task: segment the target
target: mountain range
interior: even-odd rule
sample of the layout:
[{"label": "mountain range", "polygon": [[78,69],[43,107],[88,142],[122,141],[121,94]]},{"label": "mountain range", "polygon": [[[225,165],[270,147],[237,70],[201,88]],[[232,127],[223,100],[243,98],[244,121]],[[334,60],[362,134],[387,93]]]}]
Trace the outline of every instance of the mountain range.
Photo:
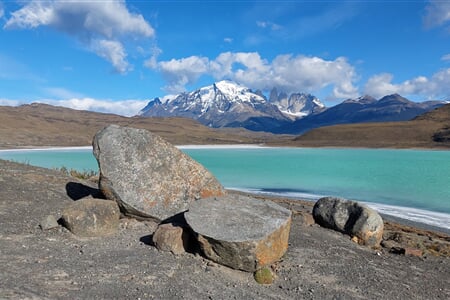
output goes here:
[{"label": "mountain range", "polygon": [[394,122],[411,120],[418,116],[446,104],[442,101],[437,101],[413,102],[397,94],[385,96],[378,100],[370,96],[365,96],[354,99],[347,100],[335,106],[329,108],[318,114],[310,115],[300,119],[296,120],[290,124],[281,126],[271,131],[279,133],[301,134],[310,130],[316,128],[341,124],[369,123],[376,122]]},{"label": "mountain range", "polygon": [[410,121],[390,122],[362,123],[328,126],[314,129],[300,136],[272,134],[268,133],[251,131],[240,128],[209,128],[192,119],[172,117],[166,118],[126,117],[110,114],[76,110],[36,103],[14,107],[0,105],[0,149],[21,148],[41,146],[83,146],[90,145],[94,134],[99,130],[110,124],[147,129],[163,137],[173,144],[183,145],[190,144],[261,144],[271,146],[317,147],[419,148],[450,148],[450,103],[417,117]]},{"label": "mountain range", "polygon": [[174,116],[194,119],[209,127],[241,127],[255,131],[266,131],[270,132],[281,126],[290,124],[299,116],[303,116],[320,111],[325,107],[316,97],[300,93],[289,96],[284,93],[279,93],[274,89],[269,100],[259,91],[253,91],[246,87],[233,82],[224,80],[188,93],[184,93],[152,99],[144,109],[138,115],[148,117],[163,117]]},{"label": "mountain range", "polygon": [[255,131],[290,134],[301,134],[315,128],[333,125],[373,122],[406,121],[445,104],[443,101],[428,101],[419,103],[411,101],[397,94],[389,95],[378,100],[368,95],[354,99],[349,99],[328,109],[317,97],[310,94],[300,93],[288,94],[273,88],[268,99],[259,91],[254,91],[249,88],[230,81],[221,81],[194,91],[151,99],[147,106],[140,111],[139,116],[146,117],[184,117],[194,119],[207,126],[216,128],[227,127],[240,127]]}]

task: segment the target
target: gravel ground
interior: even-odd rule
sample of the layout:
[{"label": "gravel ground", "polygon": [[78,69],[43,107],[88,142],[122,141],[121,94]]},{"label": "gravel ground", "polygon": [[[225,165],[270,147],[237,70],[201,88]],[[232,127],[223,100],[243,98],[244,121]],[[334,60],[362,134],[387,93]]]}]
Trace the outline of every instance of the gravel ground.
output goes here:
[{"label": "gravel ground", "polygon": [[[160,252],[150,245],[150,238],[157,225],[151,221],[143,222],[122,218],[119,232],[109,237],[82,239],[76,237],[62,227],[45,231],[40,229],[39,224],[49,214],[59,217],[64,207],[73,201],[90,194],[97,195],[98,191],[94,185],[65,176],[58,172],[0,160],[0,299],[7,299],[450,299],[450,258],[433,256],[417,257],[392,254],[382,249],[372,250],[353,243],[348,236],[315,225],[309,226],[304,225],[302,214],[294,213],[290,236],[289,249],[281,261],[272,267],[276,272],[276,279],[272,285],[260,285],[254,281],[252,274],[234,270],[212,263],[198,254],[187,253],[177,256],[164,252]],[[296,211],[303,210],[307,212],[311,208],[300,204],[295,206]],[[286,202],[281,204],[292,209],[293,205]],[[440,235],[446,242],[449,237]]]}]

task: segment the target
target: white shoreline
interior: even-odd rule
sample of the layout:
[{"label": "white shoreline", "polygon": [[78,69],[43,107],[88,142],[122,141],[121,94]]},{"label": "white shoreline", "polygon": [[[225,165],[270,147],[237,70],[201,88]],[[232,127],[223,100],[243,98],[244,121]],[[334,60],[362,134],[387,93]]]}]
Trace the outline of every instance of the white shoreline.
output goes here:
[{"label": "white shoreline", "polygon": [[[212,145],[175,145],[176,148],[181,149],[241,149],[249,149],[270,148],[280,148],[278,147],[274,147],[261,145],[251,144],[230,144],[216,145],[210,144]],[[88,150],[92,149],[92,146],[72,146],[70,147],[38,147],[26,148],[4,149],[0,149],[0,152],[13,152],[42,151],[53,151],[76,150]]]},{"label": "white shoreline", "polygon": [[[414,208],[408,207],[390,205],[378,203],[359,201],[366,204],[379,212],[379,213],[404,220],[441,228],[450,233],[450,214]],[[262,195],[285,197],[299,200],[314,201],[318,200],[321,196],[308,194],[285,192],[287,193],[266,192],[255,189],[246,189],[230,187],[225,187],[228,189]],[[177,148],[182,150],[187,149],[251,149],[274,148],[280,148],[261,145],[249,144],[225,144],[223,145],[178,145]],[[39,151],[61,151],[84,150],[92,150],[92,146],[76,146],[74,147],[42,147],[15,149],[0,149],[0,153],[26,152]]]},{"label": "white shoreline", "polygon": [[27,148],[7,149],[0,149],[0,152],[19,152],[38,151],[55,151],[74,150],[92,150],[92,146],[75,146],[73,147],[47,147],[31,148]]},{"label": "white shoreline", "polygon": [[[356,201],[367,205],[381,214],[393,217],[397,219],[403,220],[406,222],[412,222],[422,224],[425,226],[429,226],[441,229],[448,234],[450,234],[450,214],[428,210],[408,207],[362,201]],[[226,189],[249,193],[258,195],[274,197],[283,197],[295,200],[309,201],[314,202],[325,196],[300,193],[292,193],[288,192],[284,193],[270,192],[262,191],[255,189],[247,189],[231,187],[226,187]]]},{"label": "white shoreline", "polygon": [[276,147],[271,147],[262,145],[248,144],[224,144],[222,145],[177,145],[175,146],[179,149],[250,149],[269,148],[278,148]]}]

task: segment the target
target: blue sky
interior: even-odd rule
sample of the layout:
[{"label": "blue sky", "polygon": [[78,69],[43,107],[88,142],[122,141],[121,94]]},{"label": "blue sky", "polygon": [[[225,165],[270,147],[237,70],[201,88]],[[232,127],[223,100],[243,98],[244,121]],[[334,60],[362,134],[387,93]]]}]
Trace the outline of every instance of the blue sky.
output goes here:
[{"label": "blue sky", "polygon": [[75,108],[134,115],[152,98],[191,90],[224,79],[232,80],[249,87],[267,92],[273,87],[289,92],[306,92],[316,95],[329,107],[346,99],[368,94],[378,98],[388,94],[398,93],[414,101],[450,99],[450,0],[438,1],[369,1],[236,1],[232,0],[212,1],[26,1],[0,0],[0,105],[16,105],[33,102],[42,102]]}]

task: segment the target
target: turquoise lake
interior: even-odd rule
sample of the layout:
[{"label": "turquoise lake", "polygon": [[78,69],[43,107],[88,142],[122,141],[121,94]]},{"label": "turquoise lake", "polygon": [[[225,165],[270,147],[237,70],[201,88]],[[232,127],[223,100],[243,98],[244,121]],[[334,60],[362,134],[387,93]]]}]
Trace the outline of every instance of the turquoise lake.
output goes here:
[{"label": "turquoise lake", "polygon": [[[214,174],[225,187],[234,189],[314,200],[322,196],[337,196],[367,202],[382,212],[421,221],[428,219],[428,223],[441,227],[450,228],[450,151],[402,150],[358,149],[275,148],[254,147],[242,148],[215,148],[182,147],[183,151],[202,164]],[[90,149],[71,149],[0,151],[0,158],[51,168],[65,167],[80,170],[98,170],[97,163]]]}]

